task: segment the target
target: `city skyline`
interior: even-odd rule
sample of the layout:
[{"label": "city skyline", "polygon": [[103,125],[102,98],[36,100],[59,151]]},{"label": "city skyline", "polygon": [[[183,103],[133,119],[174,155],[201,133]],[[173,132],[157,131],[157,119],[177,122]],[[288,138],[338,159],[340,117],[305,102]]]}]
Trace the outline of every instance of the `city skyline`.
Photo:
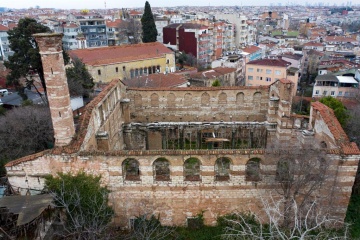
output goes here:
[{"label": "city skyline", "polygon": [[[16,1],[10,1],[1,6],[0,7],[21,9],[39,6],[41,8],[75,9],[105,9],[105,1],[106,3],[106,9],[119,8],[139,8],[144,7],[146,1],[142,0],[138,0],[128,1],[124,2],[116,0],[101,0],[88,2],[84,3],[84,2],[65,0],[56,2],[52,2],[47,0],[34,0],[32,1],[18,0]],[[216,0],[199,0],[195,2],[186,0],[175,0],[170,2],[163,0],[154,1],[154,2],[148,1],[152,7],[164,7],[187,6],[268,6],[272,5],[276,6],[280,5],[284,6],[289,5],[298,5],[299,3],[294,1],[286,0],[275,1],[269,2],[264,0],[260,0],[253,3],[249,3],[248,1],[228,0],[224,5],[224,1]],[[333,0],[325,2],[303,2],[299,5],[305,5],[307,4],[316,5],[319,3],[323,3],[323,5],[327,5],[332,6],[335,4],[338,6],[345,6],[352,2],[346,1],[341,2]]]}]

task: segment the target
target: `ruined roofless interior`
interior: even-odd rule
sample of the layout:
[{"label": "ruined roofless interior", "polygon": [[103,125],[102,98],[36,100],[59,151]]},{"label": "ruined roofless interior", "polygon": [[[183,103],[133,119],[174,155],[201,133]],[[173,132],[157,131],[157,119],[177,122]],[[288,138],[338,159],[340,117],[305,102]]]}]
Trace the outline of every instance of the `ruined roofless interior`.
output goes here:
[{"label": "ruined roofless interior", "polygon": [[[55,148],[9,162],[6,166],[9,181],[13,188],[24,194],[30,188],[33,193],[44,188],[44,175],[60,172],[76,172],[81,170],[102,176],[102,182],[111,191],[109,201],[115,212],[114,223],[126,227],[129,219],[144,213],[159,213],[161,222],[168,225],[185,225],[187,219],[195,216],[203,211],[205,224],[215,224],[218,216],[238,211],[250,211],[261,214],[262,210],[261,198],[277,193],[279,186],[276,175],[279,158],[266,155],[266,149],[286,148],[291,149],[322,148],[330,161],[331,177],[316,194],[324,204],[332,205],[331,215],[339,219],[344,219],[359,160],[359,150],[355,144],[351,143],[330,109],[318,102],[312,104],[310,117],[291,114],[292,97],[290,80],[282,79],[269,86],[190,88],[158,88],[150,89],[128,88],[118,79],[114,79],[102,92],[85,107],[78,128],[74,126],[61,50],[61,34],[35,34],[40,50],[48,92],[49,103],[55,135]],[[333,197],[331,202],[327,201],[329,194]]]}]

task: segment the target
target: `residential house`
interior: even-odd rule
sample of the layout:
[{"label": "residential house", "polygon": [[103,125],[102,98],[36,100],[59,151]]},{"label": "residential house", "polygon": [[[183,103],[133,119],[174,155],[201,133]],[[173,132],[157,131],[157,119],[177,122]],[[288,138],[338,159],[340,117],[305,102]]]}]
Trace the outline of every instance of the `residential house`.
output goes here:
[{"label": "residential house", "polygon": [[117,19],[113,21],[106,21],[106,32],[107,36],[108,46],[111,46],[123,44],[127,44],[128,42],[128,38],[126,37],[121,37],[120,35],[122,34],[119,30],[121,23],[124,20],[118,19]]},{"label": "residential house", "polygon": [[309,43],[305,43],[303,46],[303,50],[311,50],[324,51],[324,44],[317,42],[307,42]]},{"label": "residential house", "polygon": [[5,26],[0,24],[0,60],[7,60],[9,56],[11,56],[14,52],[10,49],[7,31],[9,30],[9,28]]},{"label": "residential house", "polygon": [[297,75],[298,70],[291,67],[291,63],[279,58],[273,59],[263,59],[251,61],[246,64],[245,82],[244,85],[247,86],[258,86],[269,85],[280,79],[287,79],[294,83],[294,87],[292,92],[295,96],[296,92],[298,83],[298,73]]},{"label": "residential house", "polygon": [[263,56],[263,49],[259,47],[255,46],[249,46],[241,49],[242,51],[241,55],[243,55],[244,56],[246,60],[245,61],[247,62],[257,60],[262,58]]},{"label": "residential house", "polygon": [[352,76],[338,76],[331,74],[325,74],[323,75],[318,75],[315,80],[315,85],[314,85],[312,97],[319,97],[330,96],[338,98],[346,97],[353,97],[358,93],[359,89],[359,82]]},{"label": "residential house", "polygon": [[69,53],[72,58],[76,57],[82,60],[93,77],[95,82],[109,82],[114,79],[117,78],[122,80],[132,78],[143,75],[147,75],[157,73],[169,73],[175,71],[175,57],[174,53],[162,44],[157,42],[147,43],[115,46],[100,48],[95,48],[81,49],[70,51]]},{"label": "residential house", "polygon": [[195,73],[189,75],[189,81],[191,86],[202,87],[211,87],[212,85],[216,80],[219,81],[221,86],[235,86],[236,78],[236,68],[218,67],[213,69]]},{"label": "residential house", "polygon": [[157,41],[161,43],[163,43],[163,28],[167,26],[169,23],[169,19],[165,17],[156,17],[155,19],[155,23],[157,31]]}]

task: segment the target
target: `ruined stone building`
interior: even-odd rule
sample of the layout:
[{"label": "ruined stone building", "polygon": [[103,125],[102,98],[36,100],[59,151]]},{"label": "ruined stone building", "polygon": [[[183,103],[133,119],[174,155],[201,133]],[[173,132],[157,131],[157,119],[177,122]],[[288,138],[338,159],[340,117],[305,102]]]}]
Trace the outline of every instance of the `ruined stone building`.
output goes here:
[{"label": "ruined stone building", "polygon": [[111,190],[110,202],[116,214],[113,222],[124,226],[128,224],[128,219],[146,212],[160,214],[161,223],[168,224],[185,225],[187,219],[195,216],[204,210],[205,224],[214,224],[217,217],[231,212],[251,210],[258,214],[262,211],[261,198],[268,195],[279,186],[276,174],[279,158],[266,156],[265,149],[277,142],[295,149],[308,144],[314,147],[323,148],[331,162],[330,169],[332,180],[323,185],[319,195],[325,202],[329,193],[332,197],[331,214],[340,219],[344,219],[356,172],[360,153],[357,146],[350,142],[334,115],[333,111],[320,103],[313,103],[310,118],[291,114],[292,93],[292,81],[281,79],[268,86],[255,86],[180,88],[136,88],[126,87],[116,78],[93,100],[87,105],[81,117],[79,126],[75,129],[69,102],[61,50],[61,34],[36,34],[36,40],[39,45],[43,63],[56,142],[55,148],[9,162],[6,166],[8,178],[14,189],[24,192],[29,189],[43,189],[45,175],[60,172],[75,172],[82,170],[94,174],[101,174],[103,183]]}]

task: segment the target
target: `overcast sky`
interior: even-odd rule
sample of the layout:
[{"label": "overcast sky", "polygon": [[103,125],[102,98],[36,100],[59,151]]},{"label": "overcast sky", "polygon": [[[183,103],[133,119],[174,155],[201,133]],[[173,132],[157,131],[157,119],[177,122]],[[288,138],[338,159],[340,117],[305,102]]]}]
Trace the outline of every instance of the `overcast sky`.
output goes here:
[{"label": "overcast sky", "polygon": [[[0,3],[0,7],[15,8],[26,8],[38,6],[42,8],[57,8],[68,9],[72,8],[79,9],[104,9],[105,7],[104,0],[86,0],[88,1],[80,0],[32,0],[2,0],[2,3]],[[152,7],[177,6],[182,6],[186,5],[193,6],[220,6],[224,5],[229,6],[239,6],[244,5],[251,6],[269,5],[270,2],[276,4],[280,3],[285,6],[289,3],[304,4],[307,2],[314,3],[315,1],[307,0],[309,1],[281,0],[275,0],[271,1],[267,0],[258,0],[254,1],[242,0],[194,0],[158,0],[154,1],[148,1]],[[121,8],[140,7],[144,7],[146,1],[142,0],[106,0],[106,8]],[[328,3],[332,6],[335,2],[339,5],[346,1],[328,0],[322,2]],[[353,1],[354,4],[357,1]]]}]

